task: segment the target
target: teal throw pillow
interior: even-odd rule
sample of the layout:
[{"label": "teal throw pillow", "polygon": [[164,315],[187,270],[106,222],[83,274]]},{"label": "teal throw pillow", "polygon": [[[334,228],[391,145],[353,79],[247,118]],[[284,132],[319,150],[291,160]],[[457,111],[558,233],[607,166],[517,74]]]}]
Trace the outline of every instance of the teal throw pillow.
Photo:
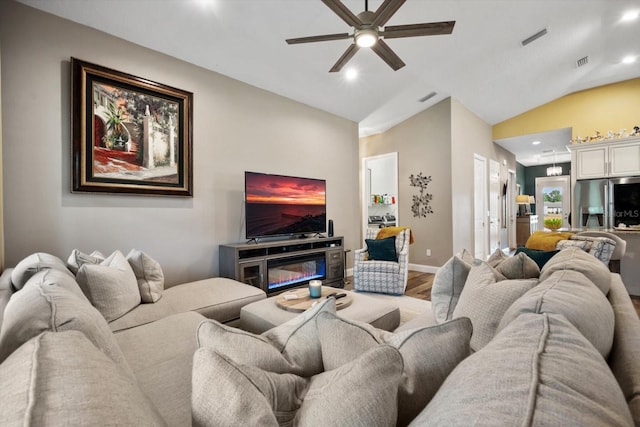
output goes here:
[{"label": "teal throw pillow", "polygon": [[515,253],[515,255],[522,252],[530,258],[537,264],[540,269],[556,254],[560,251],[556,250],[547,251],[541,250],[531,249],[524,247],[518,247]]},{"label": "teal throw pillow", "polygon": [[384,239],[364,239],[368,249],[368,260],[389,261],[397,262],[398,258],[396,251],[395,244],[396,236],[392,236]]}]

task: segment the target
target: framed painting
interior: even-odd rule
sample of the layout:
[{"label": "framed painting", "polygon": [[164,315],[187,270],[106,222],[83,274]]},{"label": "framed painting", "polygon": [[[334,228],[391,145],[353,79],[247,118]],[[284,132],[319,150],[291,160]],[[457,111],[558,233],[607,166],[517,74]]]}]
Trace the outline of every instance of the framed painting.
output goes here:
[{"label": "framed painting", "polygon": [[112,193],[193,197],[192,127],[193,94],[179,89],[80,60],[71,57],[72,112],[72,192]]}]

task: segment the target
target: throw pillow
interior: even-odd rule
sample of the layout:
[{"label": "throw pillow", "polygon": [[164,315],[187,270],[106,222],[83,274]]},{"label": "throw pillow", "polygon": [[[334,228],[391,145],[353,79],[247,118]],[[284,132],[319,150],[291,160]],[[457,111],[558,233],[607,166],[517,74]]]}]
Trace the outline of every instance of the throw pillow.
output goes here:
[{"label": "throw pillow", "polygon": [[398,394],[398,416],[397,425],[408,425],[429,402],[445,379],[458,363],[470,354],[469,342],[472,331],[471,322],[466,318],[457,319],[437,326],[424,327],[393,334],[376,328],[366,323],[344,319],[332,313],[324,312],[317,317],[317,324],[320,336],[323,363],[326,371],[337,369],[356,359],[371,349],[383,344],[391,345],[399,350],[404,362],[403,377]]},{"label": "throw pillow", "polygon": [[461,362],[448,377],[434,398],[414,421],[414,425],[457,426],[481,425],[490,426],[522,425],[531,426],[633,426],[629,408],[617,382],[604,359],[571,323],[562,316],[547,314],[523,314],[513,321],[484,348]]},{"label": "throw pillow", "polygon": [[133,248],[126,257],[136,277],[138,286],[140,293],[142,302],[149,303],[153,303],[157,301],[161,298],[164,287],[164,277],[162,269],[159,263],[144,252]]},{"label": "throw pillow", "polygon": [[135,275],[123,254],[119,251],[115,251],[100,264],[83,264],[78,271],[76,278],[81,288],[93,305],[97,308],[107,321],[112,321],[122,316],[140,304],[141,298]]},{"label": "throw pillow", "polygon": [[396,236],[392,236],[384,239],[365,239],[365,243],[367,247],[368,256],[368,260],[389,261],[398,262],[398,257],[396,251],[395,242]]},{"label": "throw pillow", "polygon": [[606,295],[608,293],[611,283],[611,274],[607,267],[593,256],[577,248],[569,248],[561,251],[548,262],[541,271],[540,277],[540,281],[544,281],[556,271],[567,270],[572,270],[582,273]]},{"label": "throw pillow", "polygon": [[577,235],[571,236],[571,240],[577,242],[585,242],[589,244],[589,249],[587,249],[588,253],[600,260],[603,264],[608,265],[617,243],[613,240],[605,237],[601,237]]},{"label": "throw pillow", "polygon": [[442,323],[448,320],[451,320],[454,310],[471,269],[471,264],[465,261],[460,256],[455,255],[446,262],[443,266],[439,268],[435,275],[432,287],[431,294],[432,309],[437,323]]},{"label": "throw pillow", "polygon": [[28,341],[13,353],[0,367],[0,419],[5,426],[31,425],[35,426],[54,425],[110,425],[117,426],[136,425],[163,426],[165,422],[151,402],[139,388],[135,379],[124,372],[108,357],[94,346],[81,332],[75,331],[60,332],[45,332]]},{"label": "throw pillow", "polygon": [[67,273],[71,278],[73,276],[62,260],[55,256],[47,253],[33,253],[20,261],[11,272],[11,280],[13,285],[16,290],[20,290],[31,277],[40,271],[47,269],[55,269]]},{"label": "throw pillow", "polygon": [[68,258],[66,264],[69,270],[75,275],[83,264],[89,263],[90,264],[98,264],[105,260],[105,256],[98,251],[94,251],[90,254],[86,254],[76,249],[74,249]]},{"label": "throw pillow", "polygon": [[402,373],[402,357],[394,347],[382,345],[373,349],[338,369],[305,378],[289,373],[280,374],[241,364],[217,353],[212,348],[200,348],[195,352],[192,381],[192,413],[194,426],[233,425],[259,426],[302,425],[332,426],[336,425],[395,426],[397,411],[397,392]]},{"label": "throw pillow", "polygon": [[[556,247],[557,250],[561,250],[566,249],[572,247],[576,247],[584,251],[589,252],[592,245],[590,241],[586,240],[561,240],[557,242]],[[574,237],[576,236],[571,236]]]},{"label": "throw pillow", "polygon": [[515,254],[523,253],[533,260],[537,264],[540,269],[556,254],[560,251],[558,250],[545,251],[541,250],[531,249],[524,247],[518,247]]},{"label": "throw pillow", "polygon": [[199,347],[210,347],[220,354],[225,356],[240,364],[254,366],[271,372],[282,373],[291,373],[307,377],[323,372],[322,354],[316,321],[317,315],[324,311],[335,312],[335,299],[330,298],[322,300],[305,312],[285,323],[269,330],[260,335],[254,334],[222,324],[214,320],[204,320],[197,328],[197,342]]},{"label": "throw pillow", "polygon": [[613,308],[601,291],[583,274],[572,270],[560,270],[555,272],[526,293],[511,305],[504,315],[497,328],[498,332],[523,313],[546,313],[562,315],[578,329],[606,359],[613,345],[615,323]]},{"label": "throw pillow", "polygon": [[557,242],[561,240],[565,240],[570,238],[574,234],[570,232],[555,232],[535,231],[528,239],[525,246],[530,249],[544,250],[546,251],[551,250],[555,250]]},{"label": "throw pillow", "polygon": [[488,259],[487,262],[489,265],[495,268],[496,267],[504,261],[508,259],[510,257],[509,256],[505,254],[502,250],[498,248],[494,252]]},{"label": "throw pillow", "polygon": [[80,331],[98,348],[107,355],[133,378],[133,374],[104,317],[87,300],[73,279],[65,273],[55,270],[45,270],[32,277],[22,289],[14,294],[6,307],[0,337],[0,362],[28,340],[45,331],[60,332],[70,330]]},{"label": "throw pillow", "polygon": [[507,257],[495,267],[496,270],[508,279],[523,279],[538,278],[540,274],[540,270],[537,264],[530,258],[522,253],[521,254],[517,254],[511,257]]},{"label": "throw pillow", "polygon": [[504,276],[498,273],[485,262],[472,267],[453,314],[453,318],[468,317],[473,325],[473,332],[470,343],[472,351],[477,351],[489,343],[495,334],[499,323],[507,309],[520,297],[537,284],[537,279],[509,280],[504,280]]}]

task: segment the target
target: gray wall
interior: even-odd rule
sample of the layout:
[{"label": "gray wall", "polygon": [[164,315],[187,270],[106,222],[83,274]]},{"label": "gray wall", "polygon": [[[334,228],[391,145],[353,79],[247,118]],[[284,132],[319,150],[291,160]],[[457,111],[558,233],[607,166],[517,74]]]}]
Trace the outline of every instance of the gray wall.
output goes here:
[{"label": "gray wall", "polygon": [[[499,162],[501,166],[501,183],[508,178],[508,170],[516,168],[515,156],[492,142],[491,127],[457,101],[448,98],[383,133],[360,139],[360,158],[397,151],[399,160],[399,215],[402,221],[399,225],[412,227],[415,242],[410,248],[410,264],[429,266],[441,266],[455,253],[463,249],[474,250],[473,225],[473,193],[474,189],[473,174],[473,154],[476,153]],[[434,212],[426,217],[414,217],[411,211],[412,196],[419,194],[418,189],[409,185],[409,175],[421,173],[433,178],[426,191],[434,196],[431,205]],[[426,257],[426,249],[431,249],[431,257]],[[502,246],[507,247],[509,242],[503,241]]]},{"label": "gray wall", "polygon": [[[2,110],[4,152],[4,218],[6,262],[10,267],[30,253],[42,251],[66,258],[74,247],[84,251],[100,250],[106,254],[118,248],[125,253],[135,247],[147,252],[162,264],[169,285],[218,275],[218,244],[244,240],[243,186],[245,170],[327,179],[328,218],[334,219],[336,235],[344,235],[347,247],[358,246],[360,231],[358,196],[358,133],[357,124],[77,24],[44,13],[12,1],[1,1],[0,11]],[[194,198],[179,198],[78,194],[70,194],[70,83],[69,60],[71,56],[189,91],[194,93]]]},{"label": "gray wall", "polygon": [[[472,254],[475,246],[474,237],[473,215],[474,193],[474,153],[496,161],[500,164],[500,182],[501,186],[508,178],[508,170],[516,170],[515,155],[494,143],[492,139],[492,128],[458,101],[453,100],[451,126],[452,130],[451,149],[452,194],[454,194],[452,217],[453,217],[453,254],[467,248]],[[509,247],[505,233],[501,233],[501,248]]]},{"label": "gray wall", "polygon": [[[399,225],[411,227],[415,242],[410,248],[410,263],[419,265],[440,266],[452,255],[451,214],[451,152],[450,148],[451,132],[451,116],[450,99],[446,99],[383,133],[360,139],[360,158],[398,151],[399,177],[398,214],[401,221]],[[410,186],[409,176],[420,174],[433,177],[426,191],[434,196],[431,205],[434,212],[426,217],[415,218],[411,212],[412,196],[420,194],[418,188]],[[426,257],[426,249],[431,249],[432,257]]]}]

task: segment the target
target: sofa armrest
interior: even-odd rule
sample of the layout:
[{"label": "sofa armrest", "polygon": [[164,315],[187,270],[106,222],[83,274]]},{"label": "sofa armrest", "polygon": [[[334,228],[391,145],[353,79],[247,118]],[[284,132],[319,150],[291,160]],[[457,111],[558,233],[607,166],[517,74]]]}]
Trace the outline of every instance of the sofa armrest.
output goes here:
[{"label": "sofa armrest", "polygon": [[611,285],[608,298],[613,308],[615,317],[615,326],[613,346],[608,359],[609,366],[621,387],[630,409],[635,425],[640,425],[640,356],[640,320],[633,306],[632,302],[619,274],[612,274]]},{"label": "sofa armrest", "polygon": [[362,248],[354,251],[354,262],[357,261],[366,261],[367,250],[366,248]]},{"label": "sofa armrest", "polygon": [[5,308],[9,301],[14,291],[11,280],[12,267],[4,270],[0,276],[0,330],[2,326]]}]

